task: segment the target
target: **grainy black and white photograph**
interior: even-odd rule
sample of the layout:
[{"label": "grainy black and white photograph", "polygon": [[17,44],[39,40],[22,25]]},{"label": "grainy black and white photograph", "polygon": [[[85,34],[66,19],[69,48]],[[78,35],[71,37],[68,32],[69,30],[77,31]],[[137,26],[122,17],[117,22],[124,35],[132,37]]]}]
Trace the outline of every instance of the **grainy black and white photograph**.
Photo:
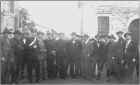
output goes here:
[{"label": "grainy black and white photograph", "polygon": [[0,18],[1,22],[0,33],[0,70],[1,74],[0,83],[3,84],[17,85],[26,84],[48,84],[64,84],[75,85],[86,84],[84,85],[93,84],[139,84],[140,79],[139,78],[140,38],[139,39],[140,27],[140,1],[136,0],[137,1],[123,1],[91,0],[88,1],[84,0],[74,0],[66,1],[62,0],[58,1],[33,0],[29,1],[25,0],[17,1],[19,0],[1,0],[1,9]]}]

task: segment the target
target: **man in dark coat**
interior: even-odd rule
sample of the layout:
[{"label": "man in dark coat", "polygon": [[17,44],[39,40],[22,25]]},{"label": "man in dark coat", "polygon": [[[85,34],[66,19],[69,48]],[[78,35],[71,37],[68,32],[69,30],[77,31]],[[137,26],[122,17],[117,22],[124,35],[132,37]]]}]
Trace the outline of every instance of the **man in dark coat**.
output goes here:
[{"label": "man in dark coat", "polygon": [[82,49],[82,39],[81,41],[80,36],[77,36],[77,40],[76,38],[73,44],[74,48],[74,56],[73,54],[74,58],[75,68],[75,72],[77,77],[80,76],[81,76],[81,63]]},{"label": "man in dark coat", "polygon": [[59,77],[63,79],[65,79],[67,70],[66,67],[66,42],[63,38],[61,33],[59,38],[56,42],[56,57],[57,55],[56,59],[56,63],[58,67],[57,66],[58,69]]},{"label": "man in dark coat", "polygon": [[127,76],[124,78],[126,78],[130,77],[128,78],[132,77],[133,72],[136,67],[136,66],[138,62],[138,54],[137,56],[138,52],[138,48],[136,44],[132,39],[131,32],[130,34],[129,32],[124,35],[124,36],[126,39],[124,53],[124,58],[123,56],[124,64],[123,62],[124,67],[123,74],[124,72],[124,76]]},{"label": "man in dark coat", "polygon": [[44,40],[45,46],[45,47],[47,50],[46,55],[47,53],[47,70],[48,78],[52,78],[50,79],[55,78],[57,77],[57,73],[56,60],[56,40],[51,38],[50,36],[47,36],[48,38]]},{"label": "man in dark coat", "polygon": [[96,63],[95,68],[95,74],[97,79],[100,79],[101,73],[103,69],[103,67],[105,63],[107,58],[107,54],[108,48],[106,47],[108,47],[106,43],[104,38],[106,37],[104,35],[100,36],[100,38],[101,39],[97,40],[95,47],[95,57],[94,55]]},{"label": "man in dark coat", "polygon": [[75,77],[74,64],[74,50],[75,52],[74,47],[72,41],[74,40],[68,40],[66,44],[66,51],[67,61],[67,65],[68,67],[67,68],[69,72],[68,74],[70,78],[71,77],[74,78]]},{"label": "man in dark coat", "polygon": [[53,79],[57,77],[57,73],[56,60],[56,49],[52,49],[51,52],[47,58],[47,62],[48,68],[47,67],[48,77],[49,79]]},{"label": "man in dark coat", "polygon": [[[13,81],[14,75],[13,75],[15,71],[15,65],[16,67],[15,62],[15,56],[13,50],[13,46],[14,40],[13,39],[14,35],[13,37],[13,32],[7,29],[5,29],[3,38],[1,44],[2,48],[1,46],[2,52],[2,54],[4,62],[3,64],[4,66],[4,70],[3,68],[4,71],[2,75],[2,79],[3,83],[15,83]],[[9,79],[10,75],[12,79],[12,80]]]},{"label": "man in dark coat", "polygon": [[44,41],[43,36],[45,35],[43,33],[39,32],[38,34],[38,38],[37,38],[39,45],[39,55],[40,69],[40,78],[44,80],[46,79],[47,63],[47,53],[45,52],[47,52]]},{"label": "man in dark coat", "polygon": [[13,50],[13,52],[15,56],[15,60],[16,70],[14,74],[12,75],[14,76],[13,80],[16,84],[18,82],[18,78],[21,77],[20,73],[22,69],[22,65],[24,61],[23,60],[23,49],[24,49],[23,45],[20,31],[16,30],[14,33],[14,35],[13,42],[11,42]]},{"label": "man in dark coat", "polygon": [[118,40],[115,42],[110,43],[109,47],[108,56],[107,70],[108,68],[107,73],[108,78],[110,78],[112,76],[116,78],[118,80],[120,80],[123,67],[124,66],[120,63],[123,62],[124,52],[124,46],[125,40],[123,38],[123,32],[121,31],[119,31],[116,33],[118,37]]},{"label": "man in dark coat", "polygon": [[116,56],[119,57],[120,60],[124,55],[123,56],[124,52],[124,48],[125,40],[123,38],[123,32],[121,31],[119,31],[115,34],[117,34],[118,39],[116,43]]},{"label": "man in dark coat", "polygon": [[117,55],[116,52],[116,46],[115,37],[112,36],[112,38],[110,35],[109,39],[110,39],[109,43],[110,43],[108,48],[108,52],[107,65],[107,72],[108,82],[110,80],[112,76],[115,76],[116,78],[116,74],[117,76],[120,68],[120,65],[118,64],[119,60],[118,62],[118,57],[115,55]]},{"label": "man in dark coat", "polygon": [[78,50],[76,46],[77,46],[76,42],[77,44],[76,39],[76,33],[73,33],[71,34],[72,38],[71,39],[67,41],[66,46],[66,53],[68,66],[69,72],[69,77],[74,78],[77,76],[76,67],[76,63],[78,62],[76,62],[78,55],[76,54],[78,54],[77,50]]},{"label": "man in dark coat", "polygon": [[38,52],[39,47],[38,49],[39,45],[38,47],[38,42],[36,36],[34,38],[30,33],[29,31],[29,34],[25,36],[24,41],[23,39],[24,43],[24,60],[25,60],[27,64],[27,68],[28,78],[31,83],[33,82],[33,78],[32,80],[33,76],[33,72],[32,74],[34,68],[35,70],[36,78],[36,82],[39,82],[39,75],[40,71],[39,73],[40,68],[39,70],[40,66],[39,68],[38,54],[39,50]]}]

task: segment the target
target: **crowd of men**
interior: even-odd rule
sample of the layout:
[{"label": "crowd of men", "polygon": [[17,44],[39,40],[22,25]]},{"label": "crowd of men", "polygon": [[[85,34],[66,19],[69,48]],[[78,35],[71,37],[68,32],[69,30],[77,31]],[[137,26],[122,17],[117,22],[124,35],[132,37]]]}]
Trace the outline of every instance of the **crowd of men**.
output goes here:
[{"label": "crowd of men", "polygon": [[26,77],[29,81],[30,83],[35,82],[39,82],[42,78],[43,80],[47,79],[62,78],[60,79],[72,78],[76,78],[80,77],[85,78],[93,78],[100,79],[102,75],[103,69],[104,68],[106,68],[106,73],[108,80],[112,77],[112,76],[121,81],[122,80],[129,77],[132,77],[133,72],[135,68],[138,76],[138,69],[139,65],[138,60],[138,46],[133,40],[130,32],[124,34],[122,31],[117,32],[116,34],[118,38],[117,41],[114,35],[106,35],[98,34],[93,38],[89,38],[89,36],[81,36],[75,33],[72,33],[71,36],[72,38],[68,39],[64,39],[64,34],[60,32],[58,36],[53,36],[49,33],[48,32],[44,39],[44,34],[40,32],[36,33],[31,33],[30,31],[26,31],[23,33],[17,30],[15,31],[5,29],[3,33],[0,34],[0,46],[1,68],[1,83],[18,83],[18,81]]}]

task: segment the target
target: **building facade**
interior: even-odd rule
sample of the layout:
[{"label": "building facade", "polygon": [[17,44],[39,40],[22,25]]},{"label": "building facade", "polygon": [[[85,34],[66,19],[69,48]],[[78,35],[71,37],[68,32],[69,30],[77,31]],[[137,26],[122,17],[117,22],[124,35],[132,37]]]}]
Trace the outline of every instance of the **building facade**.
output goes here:
[{"label": "building facade", "polygon": [[97,6],[97,11],[98,27],[98,33],[102,32],[100,33],[103,33],[104,31],[105,34],[110,33],[114,34],[118,31],[128,32],[126,31],[128,31],[128,27],[131,21],[137,18],[139,18],[139,14],[136,12],[138,11],[136,7],[119,6],[107,5],[102,5],[98,7]]},{"label": "building facade", "polygon": [[15,2],[13,1],[1,1],[1,27],[0,32],[3,32],[5,28],[10,29],[16,30],[15,29],[15,12],[14,14],[15,10]]}]

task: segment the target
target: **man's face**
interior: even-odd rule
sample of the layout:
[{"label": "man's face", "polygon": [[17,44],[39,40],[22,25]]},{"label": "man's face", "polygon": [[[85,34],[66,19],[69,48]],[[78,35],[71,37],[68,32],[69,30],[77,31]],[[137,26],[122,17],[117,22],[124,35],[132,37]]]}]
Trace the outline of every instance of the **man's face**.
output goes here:
[{"label": "man's face", "polygon": [[118,37],[121,38],[122,36],[121,32],[119,35],[118,33]]},{"label": "man's face", "polygon": [[75,39],[76,36],[74,35],[72,35],[72,39]]},{"label": "man's face", "polygon": [[10,33],[12,34],[8,34],[8,37],[9,39],[14,38],[14,34]]},{"label": "man's face", "polygon": [[104,38],[100,38],[100,40],[101,42],[105,42],[105,39]]},{"label": "man's face", "polygon": [[40,37],[38,38],[42,38],[42,35],[41,34],[37,35]]},{"label": "man's face", "polygon": [[126,35],[126,40],[131,40],[132,36],[131,38],[131,35]]},{"label": "man's face", "polygon": [[18,39],[22,38],[21,37],[21,35],[17,34],[15,34],[15,37]]}]

